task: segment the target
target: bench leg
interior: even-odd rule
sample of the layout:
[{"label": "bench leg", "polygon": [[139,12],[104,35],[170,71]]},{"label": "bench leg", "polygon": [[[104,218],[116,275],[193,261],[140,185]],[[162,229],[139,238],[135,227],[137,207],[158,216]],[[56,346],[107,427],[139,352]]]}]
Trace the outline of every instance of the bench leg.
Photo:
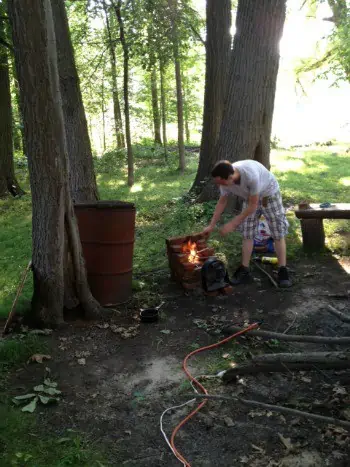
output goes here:
[{"label": "bench leg", "polygon": [[301,219],[301,228],[302,232],[303,244],[304,248],[308,250],[320,250],[324,248],[325,244],[325,236],[323,224],[323,219]]}]

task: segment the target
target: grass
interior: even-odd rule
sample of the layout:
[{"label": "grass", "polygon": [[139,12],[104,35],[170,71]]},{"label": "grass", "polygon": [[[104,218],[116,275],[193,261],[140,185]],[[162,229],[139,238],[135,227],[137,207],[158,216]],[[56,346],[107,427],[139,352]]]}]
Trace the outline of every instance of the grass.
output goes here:
[{"label": "grass", "polygon": [[[175,153],[170,153],[168,165],[164,162],[161,155],[149,147],[138,146],[136,150],[135,185],[130,189],[126,183],[126,173],[123,154],[116,152],[107,153],[102,159],[96,160],[97,177],[101,199],[117,199],[134,202],[137,209],[137,220],[134,262],[134,271],[138,278],[147,276],[151,270],[167,268],[167,261],[165,249],[165,238],[172,236],[186,234],[202,229],[210,218],[215,202],[198,205],[187,205],[183,198],[190,187],[196,172],[198,156],[194,154],[187,154],[187,168],[184,175],[180,176],[177,169],[177,158]],[[324,148],[315,150],[273,150],[271,158],[273,171],[277,176],[282,189],[285,203],[291,205],[305,199],[311,202],[334,202],[350,200],[350,171],[349,156],[343,148]],[[18,200],[8,199],[0,200],[0,316],[5,316],[9,311],[22,273],[30,258],[31,252],[31,203],[29,194]],[[230,267],[234,267],[240,254],[240,236],[234,232],[222,240],[217,233],[211,237],[211,242],[219,256],[226,261]],[[328,248],[332,251],[341,254],[349,254],[348,238],[341,233],[349,230],[349,221],[325,221]],[[291,211],[288,216],[291,226],[288,241],[288,257],[295,258],[303,255],[299,222]],[[26,308],[31,295],[32,284],[29,276],[18,305],[19,310]],[[21,183],[28,189],[27,173],[22,163],[20,175]]]},{"label": "grass", "polygon": [[103,456],[95,445],[83,435],[68,429],[57,437],[44,435],[38,419],[35,414],[22,413],[18,407],[13,407],[10,401],[11,396],[8,392],[7,379],[8,372],[22,365],[35,353],[47,353],[48,349],[47,341],[41,337],[29,335],[22,338],[8,338],[0,342],[0,466],[5,467],[10,466],[33,467],[49,467],[77,466],[86,467],[103,466]]}]

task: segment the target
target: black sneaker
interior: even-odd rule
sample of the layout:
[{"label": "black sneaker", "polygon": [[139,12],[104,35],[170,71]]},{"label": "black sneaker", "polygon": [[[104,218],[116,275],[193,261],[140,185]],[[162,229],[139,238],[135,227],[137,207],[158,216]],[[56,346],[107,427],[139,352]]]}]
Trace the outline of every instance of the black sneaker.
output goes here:
[{"label": "black sneaker", "polygon": [[287,267],[283,266],[281,266],[278,271],[278,283],[279,287],[284,288],[288,288],[292,286],[292,281],[290,280],[288,271]]},{"label": "black sneaker", "polygon": [[232,279],[230,281],[231,285],[247,284],[252,282],[253,278],[250,271],[250,268],[245,266],[241,265],[235,272]]}]

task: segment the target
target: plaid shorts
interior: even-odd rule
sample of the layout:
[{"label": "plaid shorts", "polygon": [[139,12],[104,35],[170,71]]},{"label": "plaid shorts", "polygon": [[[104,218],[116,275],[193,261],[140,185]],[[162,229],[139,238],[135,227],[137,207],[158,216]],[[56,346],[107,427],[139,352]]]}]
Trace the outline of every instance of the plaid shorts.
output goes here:
[{"label": "plaid shorts", "polygon": [[[253,214],[249,216],[239,225],[237,229],[245,239],[254,239],[258,231],[258,226],[261,215],[265,215],[264,216],[270,229],[272,238],[276,240],[283,238],[287,235],[289,225],[285,214],[285,210],[282,203],[282,197],[280,192],[277,193],[267,198],[267,205],[265,208],[262,204],[262,198],[259,199],[259,204],[257,209]],[[249,201],[243,201],[243,211],[247,206]]]}]

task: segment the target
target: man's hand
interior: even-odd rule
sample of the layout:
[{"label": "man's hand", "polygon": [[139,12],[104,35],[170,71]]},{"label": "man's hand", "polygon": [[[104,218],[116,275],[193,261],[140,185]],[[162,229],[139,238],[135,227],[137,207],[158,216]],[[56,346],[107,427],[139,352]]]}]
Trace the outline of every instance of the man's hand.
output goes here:
[{"label": "man's hand", "polygon": [[224,236],[233,231],[237,228],[239,224],[236,220],[237,219],[233,219],[222,227],[220,230],[220,234],[223,236]]},{"label": "man's hand", "polygon": [[213,230],[214,230],[215,226],[210,225],[208,226],[202,231],[202,235],[208,236],[209,237]]}]

